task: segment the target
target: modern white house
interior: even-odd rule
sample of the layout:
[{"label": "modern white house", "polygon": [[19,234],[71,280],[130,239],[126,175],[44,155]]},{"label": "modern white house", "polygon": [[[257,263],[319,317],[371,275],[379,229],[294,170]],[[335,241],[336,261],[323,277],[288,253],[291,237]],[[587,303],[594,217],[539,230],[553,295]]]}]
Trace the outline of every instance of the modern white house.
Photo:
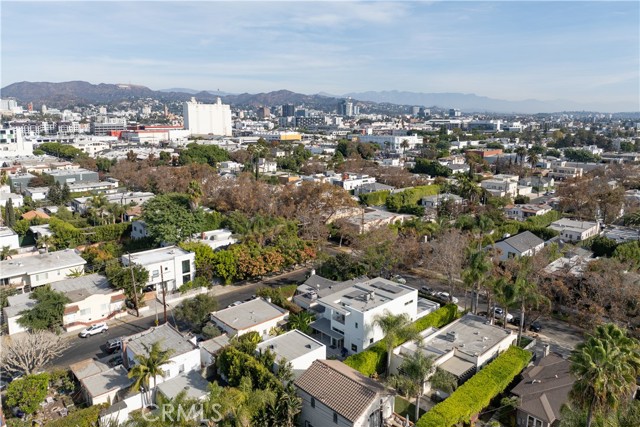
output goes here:
[{"label": "modern white house", "polygon": [[499,197],[514,197],[518,195],[518,181],[519,177],[516,175],[495,175],[494,177],[481,182],[480,186],[494,196]]},{"label": "modern white house", "polygon": [[500,260],[505,260],[511,258],[518,258],[524,256],[531,256],[544,248],[544,241],[529,231],[525,231],[514,236],[509,237],[503,240],[496,242],[494,246],[500,250]]},{"label": "modern white house", "polygon": [[66,279],[70,276],[78,272],[84,272],[84,268],[86,261],[74,250],[67,249],[64,250],[35,255],[16,259],[11,259],[0,261],[0,285],[9,285],[18,287],[27,292],[31,289],[38,286],[49,284]]},{"label": "modern white house", "polygon": [[552,210],[551,206],[549,206],[544,204],[540,205],[530,204],[517,204],[513,205],[509,205],[505,206],[504,210],[507,217],[514,220],[523,221],[530,217],[539,216],[546,214]]},{"label": "modern white house", "polygon": [[344,173],[341,175],[337,175],[333,176],[331,180],[333,185],[341,187],[347,191],[353,190],[366,184],[372,184],[376,182],[376,178],[368,175],[357,174],[353,173]]},{"label": "modern white house", "polygon": [[214,250],[226,247],[230,245],[238,242],[238,240],[232,237],[232,231],[227,229],[218,229],[214,230],[206,231],[192,237],[192,241],[203,243],[209,246]]},{"label": "modern white house", "polygon": [[562,180],[581,177],[583,174],[583,168],[571,166],[568,165],[566,161],[553,161],[551,167],[552,165],[552,171],[547,175],[550,177],[555,179]]},{"label": "modern white house", "polygon": [[[125,315],[124,306],[125,296],[123,290],[115,289],[110,286],[106,277],[98,274],[90,275],[68,279],[51,284],[51,289],[64,295],[71,301],[66,304],[63,316],[63,328],[67,331],[72,331],[82,329],[92,324],[120,317]],[[8,306],[3,309],[8,328],[9,335],[24,332],[25,328],[18,323],[18,319],[21,317],[20,313],[35,306],[36,301],[30,298],[30,294],[24,293],[8,297]]]},{"label": "modern white house", "polygon": [[134,240],[137,240],[149,237],[150,235],[147,229],[146,224],[143,220],[135,220],[132,221],[130,237]]},{"label": "modern white house", "polygon": [[597,235],[600,233],[600,225],[595,222],[572,220],[565,217],[550,224],[548,228],[558,231],[560,233],[559,238],[573,242],[581,241]]},{"label": "modern white house", "polygon": [[457,195],[449,193],[436,194],[438,195],[427,196],[423,197],[420,202],[421,206],[428,208],[437,208],[443,203],[449,202],[456,205],[461,205],[464,203],[464,199]]},{"label": "modern white house", "polygon": [[418,316],[418,293],[416,289],[381,278],[374,278],[343,289],[316,300],[321,309],[317,319],[311,325],[315,332],[321,336],[322,340],[329,339],[330,345],[343,349],[352,354],[362,351],[383,338],[383,331],[373,323],[376,316],[389,312],[395,314],[405,313],[414,321]]},{"label": "modern white house", "polygon": [[323,360],[327,358],[326,345],[296,329],[295,329],[280,335],[270,338],[258,344],[256,351],[257,353],[269,351],[275,355],[274,369],[278,371],[280,362],[284,359],[286,362],[291,363],[293,372],[295,378],[299,377],[304,371],[308,369],[315,360]]},{"label": "modern white house", "polygon": [[251,332],[256,332],[263,338],[268,336],[271,329],[283,325],[288,317],[289,313],[288,311],[262,298],[256,298],[249,301],[211,313],[209,318],[213,323],[230,337],[238,335],[239,336]]},{"label": "modern white house", "polygon": [[144,251],[121,256],[122,265],[127,266],[131,263],[144,267],[149,273],[149,281],[142,286],[161,292],[163,283],[167,292],[175,292],[184,284],[195,279],[195,254],[184,250],[176,246],[169,246],[161,248]]},{"label": "modern white house", "polygon": [[383,427],[385,421],[391,418],[394,412],[395,394],[393,390],[387,388],[381,383],[365,376],[354,369],[337,360],[316,360],[294,383],[298,395],[302,400],[302,408],[299,417],[299,425],[306,427],[325,427],[329,426],[352,427]]},{"label": "modern white house", "polygon": [[[393,350],[391,362],[391,372],[396,374],[405,357],[419,351],[434,358],[434,364],[456,376],[460,384],[468,379],[477,371],[514,343],[517,337],[512,331],[498,326],[487,324],[486,318],[471,314],[468,314],[440,329],[430,327],[421,333],[422,339],[421,344],[414,341],[404,343]],[[430,389],[429,383],[425,382],[425,392]]]}]

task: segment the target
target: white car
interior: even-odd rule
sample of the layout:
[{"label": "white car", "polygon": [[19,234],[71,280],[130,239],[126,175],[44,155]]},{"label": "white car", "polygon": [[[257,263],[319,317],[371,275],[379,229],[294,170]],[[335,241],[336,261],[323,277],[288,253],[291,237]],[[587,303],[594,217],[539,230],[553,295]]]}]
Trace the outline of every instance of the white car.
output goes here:
[{"label": "white car", "polygon": [[[494,314],[497,318],[502,319],[504,319],[504,313],[505,315],[504,309],[503,309],[500,307],[494,307]],[[513,316],[511,313],[507,313],[507,322],[512,322],[513,320]]]},{"label": "white car", "polygon": [[106,323],[100,323],[91,326],[81,331],[79,334],[80,337],[83,338],[101,333],[105,333],[108,331],[108,327]]},{"label": "white car", "polygon": [[447,292],[438,292],[435,296],[445,301],[449,301],[455,304],[456,304],[460,301],[455,297],[453,297]]}]

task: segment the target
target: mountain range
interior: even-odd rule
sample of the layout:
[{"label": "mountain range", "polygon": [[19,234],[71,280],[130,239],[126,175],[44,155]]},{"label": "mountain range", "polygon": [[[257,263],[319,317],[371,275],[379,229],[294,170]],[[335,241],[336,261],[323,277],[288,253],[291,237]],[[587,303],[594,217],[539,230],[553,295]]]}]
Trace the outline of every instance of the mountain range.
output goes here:
[{"label": "mountain range", "polygon": [[12,83],[0,90],[0,96],[4,98],[14,98],[23,104],[31,102],[38,108],[42,103],[49,107],[64,108],[86,104],[114,104],[126,101],[132,102],[140,99],[149,98],[164,102],[183,102],[193,97],[203,102],[213,102],[219,96],[228,104],[240,107],[275,106],[288,103],[331,112],[340,100],[349,97],[360,103],[362,112],[402,112],[410,106],[436,107],[445,109],[456,108],[466,112],[511,113],[524,113],[529,114],[587,110],[586,106],[564,100],[543,101],[532,99],[513,101],[490,98],[473,94],[453,93],[426,93],[399,91],[379,91],[357,92],[340,95],[334,95],[323,93],[309,95],[283,90],[254,94],[247,93],[233,94],[216,90],[202,91],[185,88],[175,88],[156,91],[144,86],[128,84],[93,84],[83,81],[74,81],[57,83],[45,82],[24,82]]}]

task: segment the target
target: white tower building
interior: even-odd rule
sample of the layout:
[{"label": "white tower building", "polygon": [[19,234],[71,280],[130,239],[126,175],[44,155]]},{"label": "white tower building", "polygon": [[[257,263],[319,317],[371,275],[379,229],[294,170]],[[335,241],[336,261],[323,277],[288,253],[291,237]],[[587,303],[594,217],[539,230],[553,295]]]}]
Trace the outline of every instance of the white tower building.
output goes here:
[{"label": "white tower building", "polygon": [[206,135],[211,134],[215,135],[228,136],[232,136],[232,126],[230,105],[222,104],[220,97],[215,104],[204,104],[196,102],[194,97],[191,101],[185,102],[183,106],[184,127],[189,130],[192,135]]}]

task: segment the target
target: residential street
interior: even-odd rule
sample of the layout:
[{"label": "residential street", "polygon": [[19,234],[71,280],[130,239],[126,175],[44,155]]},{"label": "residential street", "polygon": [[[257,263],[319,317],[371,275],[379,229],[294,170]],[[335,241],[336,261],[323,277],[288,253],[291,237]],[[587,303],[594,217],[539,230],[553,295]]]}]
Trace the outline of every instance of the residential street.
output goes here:
[{"label": "residential street", "polygon": [[[144,313],[145,317],[137,318],[129,316],[109,322],[109,330],[105,333],[86,338],[78,338],[77,331],[68,335],[70,346],[53,364],[54,366],[65,367],[87,358],[106,356],[104,345],[108,339],[134,334],[147,329],[155,325],[155,306],[151,306],[150,310]],[[258,288],[265,286],[280,286],[293,283],[299,283],[304,281],[310,271],[307,267],[290,272],[267,279],[263,281],[225,287],[217,287],[211,292],[218,296],[219,307],[223,308],[236,301],[242,301],[252,297]],[[158,303],[158,318],[162,322],[163,318],[162,305]],[[172,324],[176,324],[172,314],[172,310],[168,309],[168,321]],[[179,330],[184,331],[183,327],[178,323]]]}]

